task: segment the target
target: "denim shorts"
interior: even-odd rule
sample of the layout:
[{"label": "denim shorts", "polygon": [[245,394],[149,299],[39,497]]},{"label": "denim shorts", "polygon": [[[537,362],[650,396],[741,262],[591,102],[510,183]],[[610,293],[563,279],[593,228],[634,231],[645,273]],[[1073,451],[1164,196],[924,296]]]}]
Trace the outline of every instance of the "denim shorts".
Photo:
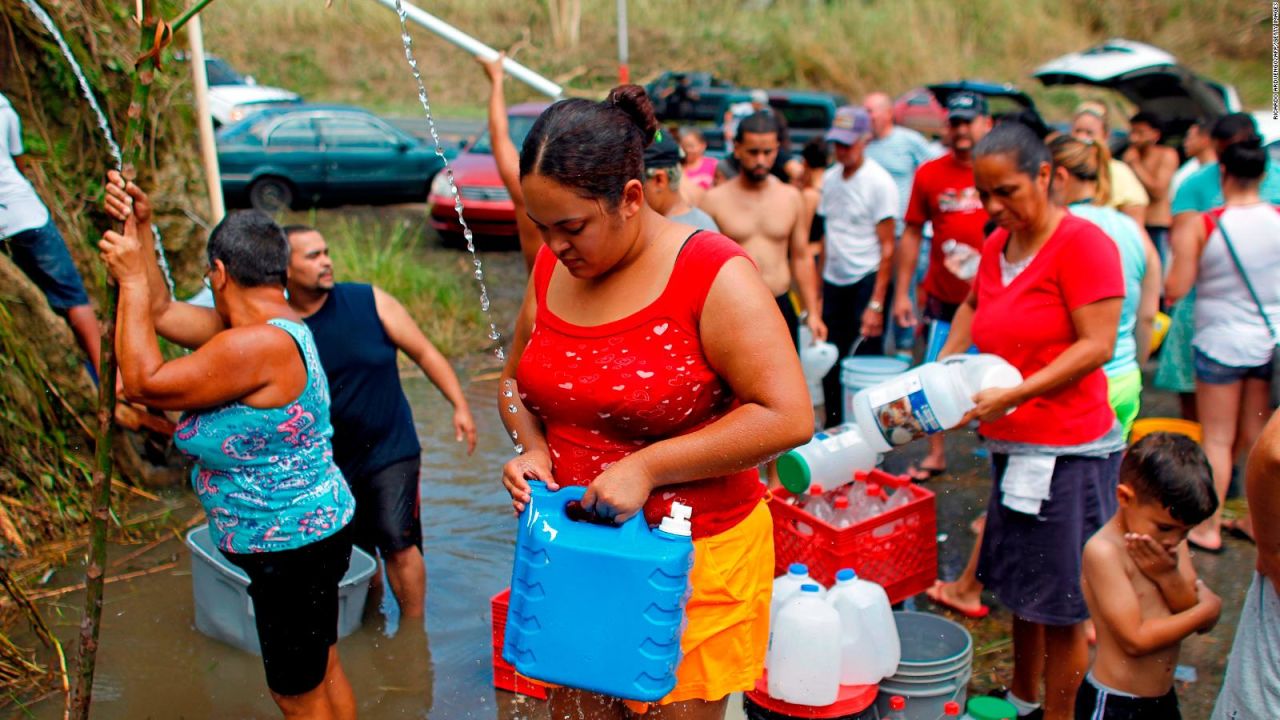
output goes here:
[{"label": "denim shorts", "polygon": [[51,220],[42,227],[20,232],[0,242],[0,246],[5,247],[15,263],[44,293],[50,306],[56,311],[64,311],[90,303],[81,278],[62,237]]},{"label": "denim shorts", "polygon": [[1197,381],[1209,384],[1218,385],[1235,383],[1247,379],[1254,379],[1270,381],[1272,377],[1272,367],[1275,360],[1274,355],[1272,359],[1261,365],[1250,367],[1239,367],[1226,365],[1218,362],[1207,355],[1197,348],[1194,348],[1194,368]]}]

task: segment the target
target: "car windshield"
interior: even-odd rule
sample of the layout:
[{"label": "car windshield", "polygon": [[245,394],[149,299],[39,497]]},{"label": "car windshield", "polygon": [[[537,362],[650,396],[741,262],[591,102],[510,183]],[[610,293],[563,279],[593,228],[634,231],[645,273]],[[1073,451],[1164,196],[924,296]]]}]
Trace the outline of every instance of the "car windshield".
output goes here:
[{"label": "car windshield", "polygon": [[[518,151],[523,145],[525,139],[537,118],[536,116],[509,116],[509,134],[511,139]],[[489,133],[487,129],[481,133],[472,146],[468,148],[468,152],[480,154],[492,154],[492,145]]]},{"label": "car windshield", "polygon": [[784,117],[789,128],[794,129],[818,129],[825,130],[830,127],[831,118],[826,107],[815,104],[810,105],[804,104],[787,104],[779,106],[775,104],[774,108],[780,111]]},{"label": "car windshield", "polygon": [[206,59],[207,82],[209,86],[245,84],[245,79],[226,62],[219,58]]}]

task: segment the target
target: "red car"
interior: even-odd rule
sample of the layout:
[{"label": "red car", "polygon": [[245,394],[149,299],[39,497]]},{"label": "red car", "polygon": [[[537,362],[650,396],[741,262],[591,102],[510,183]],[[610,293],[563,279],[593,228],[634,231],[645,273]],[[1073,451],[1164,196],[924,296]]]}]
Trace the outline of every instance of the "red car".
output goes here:
[{"label": "red car", "polygon": [[[450,162],[463,206],[463,216],[475,235],[513,237],[517,234],[513,203],[500,177],[493,157],[490,136],[486,128]],[[431,185],[428,199],[431,225],[442,235],[460,236],[462,230],[445,173],[440,172]],[[508,112],[509,130],[512,140],[519,149],[537,117],[548,107],[548,103],[527,103],[511,107]]]}]

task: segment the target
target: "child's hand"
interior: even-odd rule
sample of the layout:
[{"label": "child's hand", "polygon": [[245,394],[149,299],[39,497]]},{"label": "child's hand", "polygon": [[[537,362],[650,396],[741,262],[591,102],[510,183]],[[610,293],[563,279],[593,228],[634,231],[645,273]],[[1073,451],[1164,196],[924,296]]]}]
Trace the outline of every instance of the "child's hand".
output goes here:
[{"label": "child's hand", "polygon": [[1202,580],[1196,580],[1197,608],[1203,608],[1206,620],[1197,631],[1203,633],[1210,631],[1216,624],[1220,616],[1222,605],[1222,599],[1206,586]]},{"label": "child's hand", "polygon": [[1156,584],[1177,572],[1177,558],[1176,551],[1170,552],[1148,535],[1133,533],[1126,533],[1124,537],[1128,554],[1141,573]]}]

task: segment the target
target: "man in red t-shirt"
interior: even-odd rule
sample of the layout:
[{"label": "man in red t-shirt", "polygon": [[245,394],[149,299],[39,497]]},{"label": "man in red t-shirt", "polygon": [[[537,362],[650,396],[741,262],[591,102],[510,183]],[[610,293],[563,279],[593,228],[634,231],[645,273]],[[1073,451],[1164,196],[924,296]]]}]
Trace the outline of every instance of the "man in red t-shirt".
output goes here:
[{"label": "man in red t-shirt", "polygon": [[[921,165],[916,172],[905,216],[905,228],[897,262],[894,320],[899,326],[914,327],[917,321],[909,295],[913,288],[925,222],[932,222],[933,238],[929,253],[928,269],[921,286],[920,306],[927,321],[950,323],[958,307],[966,298],[980,258],[988,218],[975,187],[972,163],[972,148],[992,128],[986,98],[976,93],[956,92],[947,99],[948,121],[944,139],[951,150],[947,154]],[[946,470],[944,436],[940,433],[928,436],[929,453],[907,472],[916,481],[928,480]],[[926,362],[936,358],[926,356]]]}]

